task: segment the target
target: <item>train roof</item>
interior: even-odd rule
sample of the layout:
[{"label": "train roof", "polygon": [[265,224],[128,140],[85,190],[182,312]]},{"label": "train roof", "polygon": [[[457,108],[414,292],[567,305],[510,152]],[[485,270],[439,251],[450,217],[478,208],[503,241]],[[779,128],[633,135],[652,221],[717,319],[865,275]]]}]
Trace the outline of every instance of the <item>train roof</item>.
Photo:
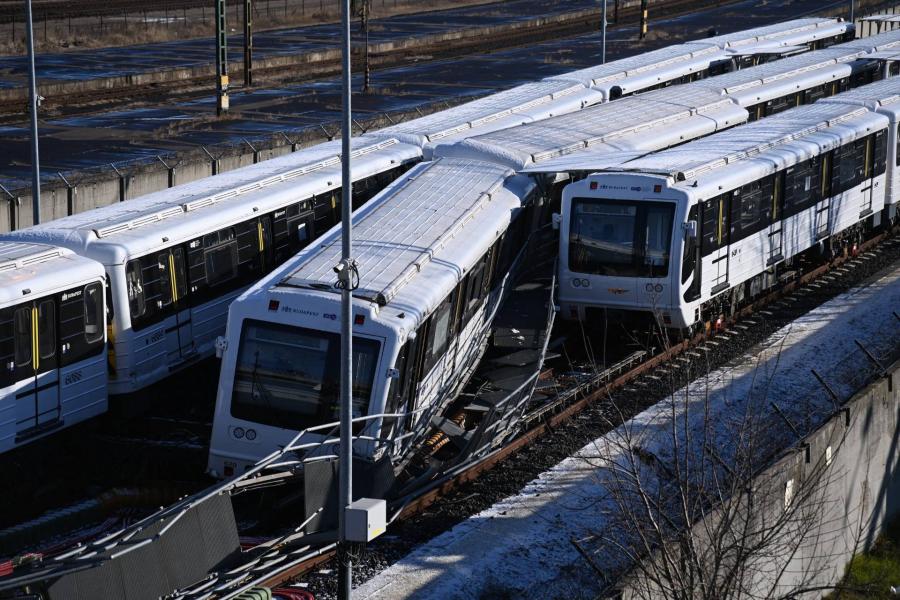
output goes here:
[{"label": "train roof", "polygon": [[795,37],[800,36],[807,38],[820,30],[829,30],[834,29],[840,32],[847,31],[852,25],[837,19],[821,17],[801,18],[752,29],[706,38],[705,42],[712,43],[724,48],[728,48],[757,43],[775,43],[782,40],[785,45],[793,45]]},{"label": "train roof", "polygon": [[[512,170],[481,161],[446,158],[438,158],[417,166],[357,212],[354,217],[353,248],[359,267],[359,286],[354,292],[355,298],[406,312],[416,319],[428,314],[506,228],[515,209],[521,207],[523,198],[534,185],[526,178],[515,175]],[[275,276],[278,289],[300,288],[319,293],[336,293],[333,267],[341,261],[341,229],[337,226],[315,244],[303,251]]]},{"label": "train roof", "polygon": [[[675,45],[559,75],[548,79],[580,82],[589,87],[607,86],[626,78],[645,76],[652,72],[664,72],[668,69],[678,68],[685,73],[706,68],[710,60],[717,56],[726,57],[724,50],[753,45],[781,45],[790,46],[840,34],[851,27],[833,19],[819,18],[796,20]],[[693,67],[687,66],[691,63],[696,63]]]},{"label": "train roof", "polygon": [[508,126],[510,117],[526,120],[541,118],[542,114],[558,114],[580,109],[584,106],[601,102],[604,98],[599,92],[588,90],[581,84],[563,81],[545,80],[525,84],[435,113],[381,129],[378,134],[391,136],[423,147],[430,143],[443,140],[449,136],[471,134],[475,129],[487,131]]},{"label": "train roof", "polygon": [[751,88],[762,86],[789,79],[860,58],[866,54],[866,50],[855,47],[844,47],[844,45],[837,45],[830,48],[814,51],[751,67],[734,71],[694,83],[699,86],[717,90],[724,94],[733,94]]},{"label": "train roof", "polygon": [[[615,170],[667,176],[686,186],[695,186],[698,179],[708,173],[732,166],[739,168],[742,161],[771,157],[774,164],[792,164],[806,159],[810,153],[797,147],[805,141],[815,141],[822,149],[869,134],[887,121],[863,107],[850,105],[817,103],[799,108],[652,155],[648,155],[629,162]],[[790,146],[792,159],[777,158],[773,155]],[[820,136],[824,131],[829,134],[827,139]]]},{"label": "train roof", "polygon": [[[634,156],[621,154],[623,150],[646,151],[659,149],[680,142],[688,132],[687,128],[693,128],[691,136],[704,135],[746,120],[748,113],[730,100],[713,91],[685,85],[658,90],[585,109],[577,114],[566,115],[470,138],[452,145],[442,145],[435,149],[435,155],[477,158],[500,161],[518,170],[557,157],[589,150],[596,154],[617,154],[623,161]],[[654,127],[654,136],[643,135]]]},{"label": "train roof", "polygon": [[11,242],[0,242],[0,307],[16,304],[28,299],[41,297],[42,295],[102,278],[104,272],[101,266],[94,261],[81,257],[66,249],[42,244]]},{"label": "train roof", "polygon": [[[250,216],[255,212],[273,210],[279,206],[301,201],[340,187],[340,142],[332,142],[291,154],[290,169],[275,167],[264,171],[270,176],[245,180],[244,175],[229,173],[154,193],[141,198],[103,207],[55,220],[48,223],[2,235],[6,239],[20,239],[65,245],[75,248],[86,248],[90,245],[111,245],[129,248],[133,254],[159,247],[161,237],[190,239],[199,233],[198,218],[211,230]],[[417,158],[419,149],[392,138],[362,136],[353,140],[353,170],[354,180],[370,176]],[[276,159],[283,167],[287,161]]]},{"label": "train roof", "polygon": [[868,108],[896,116],[900,115],[900,77],[893,77],[853,89],[835,96],[821,99],[816,104],[855,104],[868,107]]}]

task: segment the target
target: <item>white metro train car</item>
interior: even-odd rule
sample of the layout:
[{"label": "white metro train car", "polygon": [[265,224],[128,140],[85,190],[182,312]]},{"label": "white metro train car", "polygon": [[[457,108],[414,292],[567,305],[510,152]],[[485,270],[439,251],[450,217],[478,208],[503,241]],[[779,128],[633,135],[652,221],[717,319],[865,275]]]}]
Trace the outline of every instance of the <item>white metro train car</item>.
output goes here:
[{"label": "white metro train car", "polygon": [[[385,453],[396,461],[422,440],[430,422],[454,398],[475,367],[485,347],[491,323],[528,240],[537,187],[532,180],[503,167],[481,161],[442,158],[418,165],[360,210],[354,217],[354,253],[359,265],[359,286],[354,292],[354,367],[353,398],[357,453],[371,457]],[[338,418],[340,301],[333,268],[341,259],[341,235],[337,226],[315,245],[308,248],[238,298],[229,311],[209,458],[209,472],[222,477],[240,473],[304,431],[298,443],[314,445],[328,438]]]},{"label": "white metro train car", "polygon": [[[338,142],[330,142],[213,177],[191,182],[126,203],[68,217],[40,226],[3,235],[3,239],[54,244],[103,264],[108,276],[108,333],[109,394],[133,393],[212,352],[213,339],[224,329],[225,309],[231,298],[333,224],[340,200]],[[654,85],[669,85],[718,72],[724,53],[739,47],[754,57],[754,44],[783,47],[828,45],[853,32],[848,24],[830,19],[803,19],[647,53],[565,76],[527,84],[365,136],[356,141],[354,204],[360,204],[432,150],[435,144],[576,111],[610,99],[609,86],[617,82],[629,85],[629,93]],[[57,421],[56,428],[75,422],[70,418]],[[100,413],[106,404],[96,404]]]},{"label": "white metro train car", "polygon": [[76,255],[68,250],[47,245],[3,242],[0,246],[0,358],[2,362],[2,377],[0,381],[0,452],[7,451],[104,412],[107,408],[105,272],[99,263]]},{"label": "white metro train car", "polygon": [[[886,203],[886,183],[895,169],[894,161],[888,166],[888,149],[897,147],[897,130],[887,116],[862,106],[837,101],[810,105],[629,162],[607,172],[601,171],[566,187],[563,193],[564,213],[560,228],[559,297],[563,316],[589,321],[602,321],[610,310],[653,314],[665,327],[685,329],[710,320],[774,284],[780,272],[804,251],[857,240],[864,229],[880,225]],[[890,79],[868,89],[875,99],[900,92],[900,79]]]},{"label": "white metro train car", "polygon": [[[4,235],[0,239],[37,242],[65,247],[104,266],[109,279],[112,317],[109,329],[110,395],[135,392],[202,357],[213,355],[215,338],[223,333],[228,304],[251,284],[289,258],[339,221],[341,166],[336,141],[308,150],[256,165],[275,174],[248,183],[230,184],[233,180],[247,177],[243,170],[157,192],[143,198],[100,208]],[[420,149],[389,138],[362,137],[355,140],[353,168],[355,205],[361,203],[420,158]],[[288,162],[293,168],[279,171],[279,164]],[[305,157],[305,164],[295,165]]]}]

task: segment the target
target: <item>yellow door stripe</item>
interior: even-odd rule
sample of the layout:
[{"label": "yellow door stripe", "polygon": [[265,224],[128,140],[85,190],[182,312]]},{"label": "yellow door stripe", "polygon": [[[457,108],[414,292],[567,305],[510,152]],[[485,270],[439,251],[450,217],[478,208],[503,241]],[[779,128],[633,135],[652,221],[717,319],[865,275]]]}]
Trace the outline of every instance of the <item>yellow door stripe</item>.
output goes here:
[{"label": "yellow door stripe", "polygon": [[263,230],[262,222],[258,222],[258,231],[259,251],[262,252],[265,250]]},{"label": "yellow door stripe", "polygon": [[179,297],[176,282],[175,269],[174,256],[170,251],[169,256],[169,260],[170,282],[172,293],[172,297],[173,301],[178,301]]},{"label": "yellow door stripe", "polygon": [[38,318],[38,311],[36,307],[32,307],[32,339],[33,367],[36,373],[39,368],[39,350],[38,337],[39,333]]}]

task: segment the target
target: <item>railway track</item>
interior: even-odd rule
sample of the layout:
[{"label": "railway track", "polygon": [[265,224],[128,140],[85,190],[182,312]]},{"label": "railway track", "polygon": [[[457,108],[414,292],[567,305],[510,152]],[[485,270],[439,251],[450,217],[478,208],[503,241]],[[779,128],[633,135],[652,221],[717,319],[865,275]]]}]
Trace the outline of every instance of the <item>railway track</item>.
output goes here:
[{"label": "railway track", "polygon": [[[493,31],[488,35],[479,35],[476,29],[450,40],[423,44],[401,44],[399,49],[383,53],[372,52],[369,57],[371,68],[378,69],[408,65],[418,62],[427,55],[429,60],[439,60],[471,54],[507,49],[560,37],[577,35],[596,31],[600,24],[600,16],[592,11],[588,17],[548,23],[539,26]],[[130,84],[130,78],[120,78],[94,90],[74,89],[64,94],[46,93],[41,105],[46,116],[55,116],[76,109],[93,112],[164,97],[169,101],[209,95],[214,76],[214,67],[211,54],[209,66],[193,67],[172,80],[136,85]],[[254,77],[257,86],[298,83],[336,75],[340,72],[341,59],[337,55],[299,64],[278,57],[268,65],[264,58],[254,62]],[[664,0],[652,10],[654,19],[684,15],[711,7],[726,5],[738,0]],[[28,117],[24,97],[0,100],[0,122],[15,123]],[[622,6],[618,21],[624,26],[636,24],[639,17],[639,6]],[[0,0],[0,23],[4,22],[4,6],[13,4]],[[118,3],[136,5],[132,0],[111,0],[113,5]],[[239,78],[235,78],[231,89],[239,89]],[[60,0],[47,1],[49,5],[66,4]],[[195,0],[181,0],[193,7]],[[361,56],[361,45],[353,51]],[[121,7],[114,10],[121,14]]]},{"label": "railway track", "polygon": [[[526,432],[479,462],[436,482],[418,496],[407,501],[397,514],[388,543],[376,542],[358,569],[362,580],[406,554],[409,550],[515,491],[539,474],[598,436],[665,397],[700,373],[694,366],[698,359],[704,372],[721,365],[806,312],[900,260],[900,240],[895,233],[877,235],[860,246],[858,256],[846,255],[809,269],[779,289],[746,306],[715,329],[671,344],[657,352],[635,351],[601,371],[564,376],[572,383],[553,400],[526,414]],[[309,556],[255,580],[253,584],[274,588],[305,577],[318,598],[334,597],[331,572],[313,573],[334,558],[335,548],[331,545],[309,552]],[[616,411],[610,411],[607,400],[615,396]],[[558,367],[553,367],[544,374],[544,379]]]}]

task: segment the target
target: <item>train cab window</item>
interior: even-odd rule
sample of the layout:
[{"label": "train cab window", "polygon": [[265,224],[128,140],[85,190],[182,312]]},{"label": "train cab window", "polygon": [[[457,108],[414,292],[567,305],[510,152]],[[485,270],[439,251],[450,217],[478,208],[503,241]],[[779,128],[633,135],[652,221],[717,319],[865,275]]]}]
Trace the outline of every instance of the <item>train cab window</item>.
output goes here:
[{"label": "train cab window", "polygon": [[99,283],[93,283],[85,286],[83,294],[83,302],[84,316],[83,320],[85,341],[89,344],[93,344],[103,339],[103,286]]},{"label": "train cab window", "polygon": [[576,272],[615,276],[640,277],[663,277],[668,273],[674,204],[661,202],[573,198],[569,243],[569,267]]},{"label": "train cab window", "polygon": [[127,263],[126,270],[126,283],[130,312],[132,319],[143,315],[146,311],[143,283],[142,270],[139,260],[132,260]]},{"label": "train cab window", "polygon": [[45,360],[53,358],[56,353],[56,330],[55,305],[53,300],[47,300],[39,303],[37,309],[37,315],[38,333],[37,337],[38,347],[38,352],[40,359]]},{"label": "train cab window", "polygon": [[32,335],[32,309],[29,307],[21,307],[14,312],[14,358],[16,367],[24,367],[30,365],[32,361],[33,342]]},{"label": "train cab window", "polygon": [[[339,417],[340,364],[340,336],[336,333],[252,320],[244,321],[235,370],[230,413],[236,418],[298,431],[311,427],[337,421]],[[372,392],[381,344],[375,340],[353,336],[352,416],[356,418],[367,414]]]}]

